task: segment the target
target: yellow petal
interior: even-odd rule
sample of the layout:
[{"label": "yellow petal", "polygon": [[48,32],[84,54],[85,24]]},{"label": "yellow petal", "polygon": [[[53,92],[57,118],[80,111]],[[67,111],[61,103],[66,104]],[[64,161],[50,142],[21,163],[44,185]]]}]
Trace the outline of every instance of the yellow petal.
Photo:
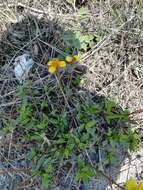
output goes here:
[{"label": "yellow petal", "polygon": [[138,189],[139,190],[143,190],[143,182],[141,182],[140,184],[139,182]]},{"label": "yellow petal", "polygon": [[127,181],[125,185],[126,189],[127,190],[138,190],[138,185],[135,180],[131,179],[130,179],[128,180]]},{"label": "yellow petal", "polygon": [[73,58],[70,56],[66,56],[65,60],[68,62],[72,62]]},{"label": "yellow petal", "polygon": [[55,64],[55,62],[58,62],[60,60],[58,58],[54,58],[48,62],[48,65],[51,66]]},{"label": "yellow petal", "polygon": [[65,67],[66,65],[65,61],[60,61],[59,64],[60,67]]},{"label": "yellow petal", "polygon": [[53,61],[51,60],[47,63],[50,67],[52,65]]},{"label": "yellow petal", "polygon": [[48,72],[51,73],[55,73],[57,71],[57,67],[51,66],[48,68]]},{"label": "yellow petal", "polygon": [[79,60],[79,56],[78,55],[74,55],[74,59],[78,62]]}]

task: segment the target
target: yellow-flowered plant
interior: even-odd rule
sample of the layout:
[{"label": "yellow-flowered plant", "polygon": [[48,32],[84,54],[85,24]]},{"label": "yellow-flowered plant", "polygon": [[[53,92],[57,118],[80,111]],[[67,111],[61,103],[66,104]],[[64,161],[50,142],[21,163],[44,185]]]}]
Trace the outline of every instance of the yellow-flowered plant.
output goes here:
[{"label": "yellow-flowered plant", "polygon": [[143,190],[143,182],[136,182],[136,180],[132,179],[130,179],[126,181],[125,185],[125,189],[128,190]]},{"label": "yellow-flowered plant", "polygon": [[62,61],[58,58],[54,58],[48,62],[48,71],[49,73],[53,73],[57,72],[60,68],[62,68],[66,66],[66,62],[64,61]]},{"label": "yellow-flowered plant", "polygon": [[70,56],[69,55],[65,57],[65,61],[61,61],[59,58],[55,58],[51,59],[48,63],[48,72],[50,73],[54,73],[58,71],[60,70],[58,69],[65,67],[66,66],[66,62],[70,64],[74,64],[78,62],[79,60],[79,59],[78,55]]},{"label": "yellow-flowered plant", "polygon": [[68,54],[68,57],[67,55],[65,59],[67,63],[74,64],[78,62],[79,62],[79,56],[78,55],[70,56]]}]

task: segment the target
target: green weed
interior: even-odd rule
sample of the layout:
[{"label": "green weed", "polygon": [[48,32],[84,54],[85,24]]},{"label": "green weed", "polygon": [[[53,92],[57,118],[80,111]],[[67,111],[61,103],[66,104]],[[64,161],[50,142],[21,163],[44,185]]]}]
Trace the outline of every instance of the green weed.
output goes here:
[{"label": "green weed", "polygon": [[68,53],[70,53],[76,50],[77,51],[83,51],[85,52],[94,45],[94,41],[98,42],[100,39],[100,38],[99,34],[95,33],[86,33],[84,34],[79,31],[75,32],[70,31],[66,31],[63,36],[63,39],[66,46],[65,52]]},{"label": "green weed", "polygon": [[[130,125],[129,112],[125,110],[125,111],[118,107],[114,101],[106,100],[102,99],[100,102],[93,101],[89,103],[85,102],[80,99],[72,104],[75,99],[76,86],[74,84],[79,83],[79,78],[75,78],[71,86],[71,92],[70,100],[67,100],[72,108],[72,113],[68,105],[64,103],[60,104],[62,94],[58,88],[54,89],[47,85],[39,89],[31,89],[30,84],[27,83],[18,89],[17,95],[21,98],[21,104],[17,109],[17,117],[14,121],[15,125],[15,130],[20,128],[21,134],[20,143],[31,144],[31,147],[28,151],[27,158],[32,164],[30,171],[31,176],[41,176],[41,183],[44,188],[50,187],[54,180],[54,174],[56,170],[61,168],[66,167],[66,161],[73,163],[75,163],[75,181],[81,180],[85,183],[87,183],[89,177],[96,175],[84,151],[96,150],[104,144],[109,146],[106,151],[104,162],[104,164],[113,164],[117,163],[116,153],[117,149],[117,144],[119,144],[123,147],[125,151],[131,151],[135,149],[137,145],[137,138],[134,132],[131,130]],[[42,92],[46,92],[48,98],[44,98],[39,101],[34,101]],[[5,124],[4,131],[12,129]],[[63,86],[61,80],[61,84],[64,92],[67,92],[67,88]],[[98,168],[98,160],[96,160],[95,168]],[[34,99],[30,98],[34,95]]]}]

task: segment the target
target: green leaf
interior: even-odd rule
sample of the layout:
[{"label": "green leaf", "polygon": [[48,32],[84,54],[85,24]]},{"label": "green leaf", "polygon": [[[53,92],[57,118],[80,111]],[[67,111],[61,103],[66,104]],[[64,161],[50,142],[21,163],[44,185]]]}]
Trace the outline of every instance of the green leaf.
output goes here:
[{"label": "green leaf", "polygon": [[78,38],[75,33],[69,30],[70,31],[66,31],[63,36],[64,43],[69,47],[71,47],[75,48],[80,49],[80,42]]},{"label": "green leaf", "polygon": [[31,138],[29,139],[34,140],[38,142],[44,141],[43,140],[43,139],[41,135],[39,134],[34,134],[30,136]]},{"label": "green leaf", "polygon": [[81,81],[81,77],[82,76],[78,75],[77,76],[72,82],[73,85],[78,86],[79,86]]},{"label": "green leaf", "polygon": [[79,159],[78,162],[78,168],[75,178],[78,182],[81,178],[85,184],[88,182],[89,177],[90,177],[94,176],[94,172],[92,170],[91,166],[86,164],[82,159]]},{"label": "green leaf", "polygon": [[42,174],[42,187],[44,188],[48,188],[49,187],[50,179],[49,175],[48,174],[44,174],[43,176]]},{"label": "green leaf", "polygon": [[75,1],[76,0],[66,0],[66,2],[72,5],[74,5]]},{"label": "green leaf", "polygon": [[80,18],[81,19],[82,19],[86,18],[89,13],[89,11],[88,7],[81,7],[78,11],[77,13]]},{"label": "green leaf", "polygon": [[101,109],[101,107],[100,109],[98,105],[91,105],[87,107],[86,110],[88,113],[94,114],[98,113]]},{"label": "green leaf", "polygon": [[99,42],[101,40],[101,36],[97,33],[94,33],[94,37],[96,40],[96,42]]},{"label": "green leaf", "polygon": [[86,132],[82,134],[81,139],[82,142],[87,143],[89,139],[90,138],[88,133]]},{"label": "green leaf", "polygon": [[40,129],[46,129],[48,125],[46,120],[47,119],[43,118],[42,119],[38,125],[36,126]]},{"label": "green leaf", "polygon": [[[65,59],[65,55],[59,54],[57,58],[61,59],[59,60],[64,60]],[[65,53],[69,54],[71,53],[67,53],[65,49],[64,51]]]},{"label": "green leaf", "polygon": [[68,144],[65,149],[64,152],[64,156],[67,158],[72,154],[74,146],[74,144]]},{"label": "green leaf", "polygon": [[116,164],[118,163],[118,159],[115,153],[115,152],[112,151],[114,150],[108,150],[106,154],[106,163],[115,165]]},{"label": "green leaf", "polygon": [[116,107],[116,106],[115,102],[110,100],[106,100],[104,103],[106,112],[108,113],[112,111],[112,109]]},{"label": "green leaf", "polygon": [[83,42],[84,42],[88,44],[90,43],[90,40],[91,42],[94,38],[95,37],[91,34],[86,34],[88,35],[84,35],[83,38]]},{"label": "green leaf", "polygon": [[71,152],[70,151],[69,147],[66,147],[64,151],[64,157],[68,158]]},{"label": "green leaf", "polygon": [[90,176],[89,177],[88,173],[83,173],[85,172],[81,173],[82,179],[84,184],[87,184],[88,182],[88,180]]},{"label": "green leaf", "polygon": [[83,168],[85,164],[84,160],[80,159],[79,158],[77,162],[78,166],[78,169],[82,169]]},{"label": "green leaf", "polygon": [[36,167],[37,172],[43,165],[45,160],[45,157],[43,155],[38,161]]},{"label": "green leaf", "polygon": [[76,31],[76,38],[78,38],[80,43],[80,49],[86,51],[89,45],[89,48],[92,43],[95,36],[93,35],[95,34],[88,34],[90,33],[84,34],[82,34],[82,33],[78,31],[77,33]]},{"label": "green leaf", "polygon": [[94,35],[93,34],[89,34],[88,37],[88,42],[92,41],[94,39]]},{"label": "green leaf", "polygon": [[26,127],[30,129],[36,128],[35,127],[35,122],[31,120],[31,122],[29,119],[27,123],[26,121]]},{"label": "green leaf", "polygon": [[30,161],[31,160],[36,156],[36,152],[34,148],[33,147],[30,151],[29,153],[28,151],[27,157]]},{"label": "green leaf", "polygon": [[44,109],[44,108],[48,108],[48,101],[47,100],[43,100],[42,105],[41,103],[41,108]]},{"label": "green leaf", "polygon": [[17,94],[19,97],[23,97],[25,94],[23,86],[19,86],[21,87],[18,87],[17,92]]},{"label": "green leaf", "polygon": [[93,120],[89,122],[85,125],[86,130],[87,129],[92,127],[97,123],[95,122],[97,121]]},{"label": "green leaf", "polygon": [[81,45],[81,50],[82,48],[85,52],[87,49],[87,44],[83,42]]},{"label": "green leaf", "polygon": [[125,149],[126,150],[130,149],[128,150],[132,151],[135,150],[135,149],[137,146],[138,139],[137,136],[133,131],[129,130],[128,133],[129,134],[120,134],[119,137],[120,142],[123,146]]}]

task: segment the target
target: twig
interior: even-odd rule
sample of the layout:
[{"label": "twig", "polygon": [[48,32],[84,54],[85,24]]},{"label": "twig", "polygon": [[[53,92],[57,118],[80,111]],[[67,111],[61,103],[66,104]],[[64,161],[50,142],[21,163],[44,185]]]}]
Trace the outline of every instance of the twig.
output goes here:
[{"label": "twig", "polygon": [[104,171],[102,163],[101,154],[100,148],[98,151],[99,157],[100,169],[102,171]]},{"label": "twig", "polygon": [[59,53],[65,56],[68,55],[59,49],[46,42],[45,42],[38,38],[39,41],[53,49]]},{"label": "twig", "polygon": [[13,133],[14,129],[13,128],[10,136],[10,141],[8,151],[8,158],[9,160],[10,156],[12,145],[13,137]]},{"label": "twig", "polygon": [[103,92],[106,88],[110,86],[114,83],[118,81],[118,80],[122,78],[126,71],[133,65],[134,65],[135,61],[134,61],[130,63],[126,68],[117,78],[112,81],[110,82],[112,83],[110,83],[106,86],[101,89],[98,93],[99,93]]},{"label": "twig", "polygon": [[8,107],[12,105],[21,103],[21,101],[19,100],[15,101],[6,103],[0,104],[0,107]]},{"label": "twig", "polygon": [[73,163],[67,174],[67,176],[65,178],[65,182],[66,182],[70,174],[74,168],[75,167],[75,163]]},{"label": "twig", "polygon": [[7,93],[0,97],[2,97],[3,98],[11,95],[17,91],[15,90],[12,91]]},{"label": "twig", "polygon": [[32,179],[34,180],[34,179],[37,175],[36,174],[29,177],[29,178],[24,181],[19,183],[18,186],[18,187],[23,188],[27,186],[29,186],[33,183],[32,182],[28,182]]},{"label": "twig", "polygon": [[5,6],[9,8],[16,7],[22,7],[26,9],[28,9],[39,14],[45,14],[45,11],[40,10],[32,7],[27,6],[19,2],[17,4],[13,3],[5,4],[7,5],[3,4],[0,4],[0,8],[4,8]]},{"label": "twig", "polygon": [[134,115],[138,114],[143,113],[143,108],[141,109],[140,109],[130,113],[129,115]]},{"label": "twig", "polygon": [[108,176],[101,171],[98,172],[107,179],[108,179],[109,182],[111,182],[121,189],[124,190],[126,189],[122,186],[121,186],[115,182],[112,178]]},{"label": "twig", "polygon": [[66,103],[70,110],[70,106],[67,99],[65,94],[62,88],[62,86],[59,79],[55,73],[55,77],[58,84],[62,93]]},{"label": "twig", "polygon": [[124,23],[115,31],[111,32],[111,34],[108,34],[110,35],[104,37],[100,42],[93,47],[93,50],[90,51],[85,54],[84,55],[81,60],[83,61],[87,59],[91,56],[93,55],[98,51],[99,51],[100,48],[101,50],[101,46],[102,48],[105,43],[106,42],[110,39],[112,35],[119,32],[128,22],[133,21],[131,20],[135,17],[133,16]]},{"label": "twig", "polygon": [[8,168],[10,169],[6,169],[0,170],[0,174],[3,175],[1,174],[11,173],[15,173],[24,172],[28,172],[30,168],[29,169],[19,168]]},{"label": "twig", "polygon": [[[112,183],[119,187],[120,189],[124,190],[126,189],[122,186],[121,186],[118,184],[110,177],[103,173],[105,172],[102,171],[98,171],[98,173],[99,173],[107,179],[108,179],[109,183],[111,184]],[[94,166],[94,164],[93,164],[91,159],[87,151],[88,150],[85,151],[90,163],[93,168],[94,173],[96,174],[96,170],[95,172],[96,168]]]},{"label": "twig", "polygon": [[35,40],[45,32],[43,30],[43,32],[37,35],[32,39],[30,40],[32,41],[27,42],[24,46],[17,51],[11,59],[9,63],[5,69],[3,73],[4,76],[6,72],[13,61],[18,54],[23,50],[25,49],[23,48],[26,48],[28,46]]}]

